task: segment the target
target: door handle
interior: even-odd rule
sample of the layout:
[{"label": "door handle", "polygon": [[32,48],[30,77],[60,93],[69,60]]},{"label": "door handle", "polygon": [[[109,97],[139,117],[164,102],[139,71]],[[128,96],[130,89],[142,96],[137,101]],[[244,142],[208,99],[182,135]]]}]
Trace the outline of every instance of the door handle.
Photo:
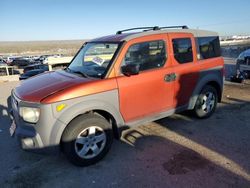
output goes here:
[{"label": "door handle", "polygon": [[169,73],[171,74],[166,74],[164,78],[165,81],[168,82],[175,81],[177,76],[176,75],[175,73]]}]

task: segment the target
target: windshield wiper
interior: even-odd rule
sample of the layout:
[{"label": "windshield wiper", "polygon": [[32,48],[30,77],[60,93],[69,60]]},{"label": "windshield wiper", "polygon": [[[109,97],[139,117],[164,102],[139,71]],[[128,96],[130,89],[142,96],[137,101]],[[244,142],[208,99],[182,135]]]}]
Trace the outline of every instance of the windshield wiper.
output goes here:
[{"label": "windshield wiper", "polygon": [[84,77],[87,78],[88,78],[90,77],[86,74],[80,71],[73,71],[73,73],[80,74]]},{"label": "windshield wiper", "polygon": [[67,67],[65,70],[69,70],[67,71],[77,74],[79,74],[86,78],[88,78],[90,77],[86,74],[80,71],[73,70]]},{"label": "windshield wiper", "polygon": [[65,67],[64,70],[72,70],[68,67]]},{"label": "windshield wiper", "polygon": [[65,70],[72,73],[79,74],[86,78],[87,78],[91,77],[85,73],[80,71],[76,71],[71,69],[68,67],[67,67],[63,70]]}]

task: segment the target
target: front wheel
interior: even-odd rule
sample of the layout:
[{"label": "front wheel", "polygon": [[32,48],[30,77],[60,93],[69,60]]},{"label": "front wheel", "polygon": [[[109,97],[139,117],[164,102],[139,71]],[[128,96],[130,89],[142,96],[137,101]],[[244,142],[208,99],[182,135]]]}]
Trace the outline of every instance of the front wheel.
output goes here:
[{"label": "front wheel", "polygon": [[97,115],[91,114],[85,114],[74,119],[66,128],[63,134],[62,139],[62,147],[64,152],[69,160],[74,164],[78,166],[87,166],[95,163],[102,159],[106,154],[110,148],[113,140],[113,135],[111,127],[107,120]]},{"label": "front wheel", "polygon": [[214,112],[217,106],[218,99],[218,95],[216,89],[213,87],[209,85],[208,85],[204,87],[199,95],[197,100],[193,111],[195,115],[199,118],[207,118],[211,116]]}]

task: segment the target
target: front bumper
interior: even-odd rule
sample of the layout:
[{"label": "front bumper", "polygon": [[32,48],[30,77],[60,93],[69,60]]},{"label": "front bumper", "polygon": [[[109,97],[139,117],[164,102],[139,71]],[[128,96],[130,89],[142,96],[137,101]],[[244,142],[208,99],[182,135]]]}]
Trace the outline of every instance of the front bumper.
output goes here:
[{"label": "front bumper", "polygon": [[[22,101],[15,96],[13,92],[12,91],[11,102],[11,107],[12,111],[10,111],[10,116],[14,122],[16,126],[15,132],[14,135],[20,142],[22,148],[25,149],[37,149],[53,147],[59,144],[58,138],[56,141],[57,136],[61,136],[57,134],[57,130],[54,128],[60,127],[64,127],[64,124],[56,119],[53,115],[52,108],[53,107],[49,104],[44,105],[36,103],[32,103],[24,101]],[[20,106],[31,107],[39,107],[41,112],[40,111],[41,114],[38,122],[35,124],[25,122],[20,116],[18,110]]]},{"label": "front bumper", "polygon": [[39,134],[37,132],[33,125],[23,122],[21,124],[20,118],[15,118],[15,116],[13,111],[12,109],[9,113],[10,116],[12,120],[15,123],[16,127],[13,137],[14,135],[20,142],[22,149],[31,149],[42,148],[44,145]]}]

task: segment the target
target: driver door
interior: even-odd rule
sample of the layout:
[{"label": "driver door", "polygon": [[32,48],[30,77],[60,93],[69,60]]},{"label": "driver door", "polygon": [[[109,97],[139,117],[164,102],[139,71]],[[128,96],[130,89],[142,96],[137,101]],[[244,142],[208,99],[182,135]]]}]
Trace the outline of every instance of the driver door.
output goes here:
[{"label": "driver door", "polygon": [[[119,94],[120,110],[125,121],[126,122],[131,122],[143,118],[143,117],[153,115],[167,110],[171,108],[173,104],[174,88],[174,80],[167,80],[166,78],[173,73],[173,69],[171,67],[170,62],[167,57],[167,51],[168,41],[166,35],[162,35],[157,38],[154,37],[153,40],[148,39],[148,37],[143,38],[134,42],[132,41],[128,42],[121,53],[121,56],[123,53],[123,58],[120,65],[118,70],[120,75],[117,77],[117,81],[119,90]],[[140,70],[138,75],[125,76],[121,72],[121,67],[129,64],[139,64]]]}]

